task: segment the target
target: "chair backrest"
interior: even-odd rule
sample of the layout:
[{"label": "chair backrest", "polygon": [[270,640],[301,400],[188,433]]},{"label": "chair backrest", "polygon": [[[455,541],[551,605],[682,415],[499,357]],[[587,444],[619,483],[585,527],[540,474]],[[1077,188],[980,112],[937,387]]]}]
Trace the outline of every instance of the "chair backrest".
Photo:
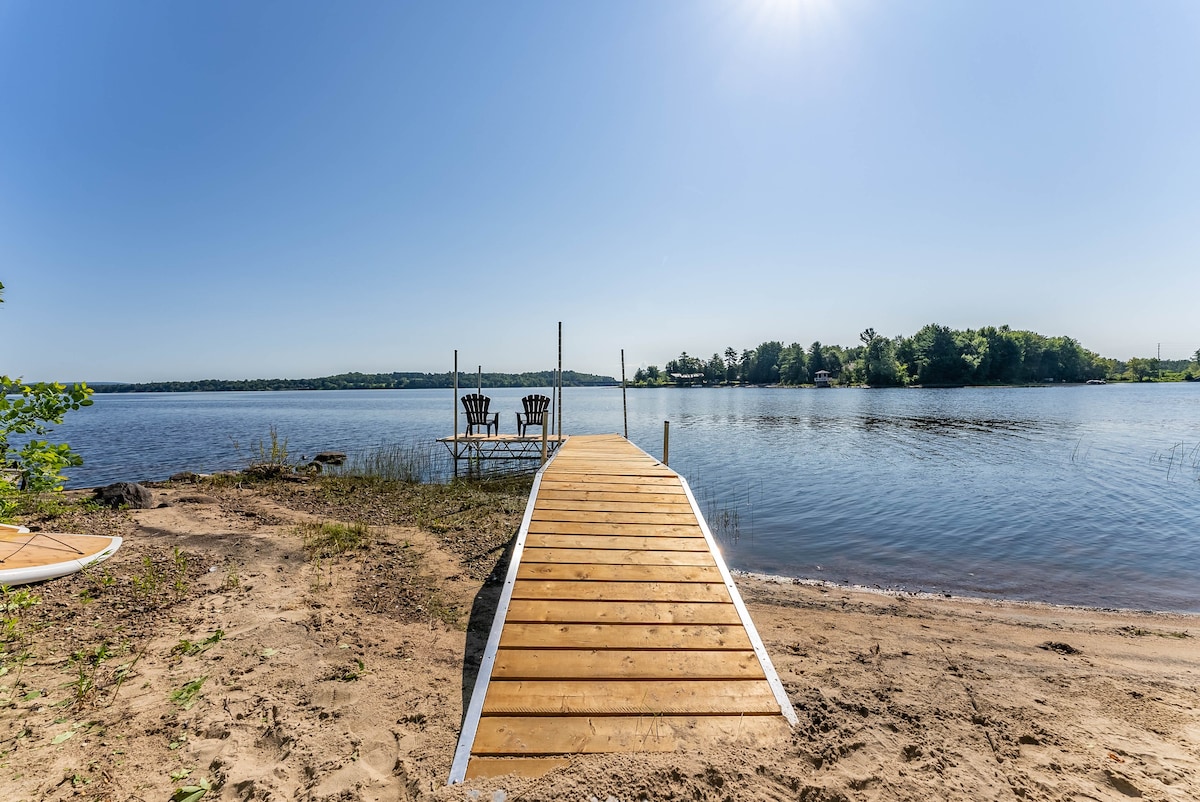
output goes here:
[{"label": "chair backrest", "polygon": [[463,396],[461,400],[467,415],[468,424],[485,424],[490,402],[490,398],[481,394],[474,393]]},{"label": "chair backrest", "polygon": [[549,408],[550,402],[550,398],[543,395],[532,394],[521,399],[528,423],[535,424],[539,424],[543,423],[543,416]]}]

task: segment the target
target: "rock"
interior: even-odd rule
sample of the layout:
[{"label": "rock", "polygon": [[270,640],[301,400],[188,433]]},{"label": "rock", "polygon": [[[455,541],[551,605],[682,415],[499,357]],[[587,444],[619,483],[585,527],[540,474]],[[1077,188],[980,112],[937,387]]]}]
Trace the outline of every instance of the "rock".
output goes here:
[{"label": "rock", "polygon": [[344,464],[347,458],[346,453],[329,451],[318,453],[312,458],[312,462],[339,466]]},{"label": "rock", "polygon": [[197,482],[202,477],[198,474],[190,471],[185,471],[174,474],[169,477],[170,481],[174,482],[191,483]]},{"label": "rock", "polygon": [[152,493],[140,484],[128,482],[122,482],[95,489],[93,498],[99,503],[113,508],[148,509],[155,507]]}]

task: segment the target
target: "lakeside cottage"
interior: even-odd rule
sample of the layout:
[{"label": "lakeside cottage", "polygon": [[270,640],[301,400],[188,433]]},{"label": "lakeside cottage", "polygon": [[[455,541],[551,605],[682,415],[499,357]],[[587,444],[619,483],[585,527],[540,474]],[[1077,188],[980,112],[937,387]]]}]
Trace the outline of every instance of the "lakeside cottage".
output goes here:
[{"label": "lakeside cottage", "polygon": [[814,382],[817,388],[826,387],[831,387],[831,376],[829,371],[825,370],[818,370],[814,376]]}]

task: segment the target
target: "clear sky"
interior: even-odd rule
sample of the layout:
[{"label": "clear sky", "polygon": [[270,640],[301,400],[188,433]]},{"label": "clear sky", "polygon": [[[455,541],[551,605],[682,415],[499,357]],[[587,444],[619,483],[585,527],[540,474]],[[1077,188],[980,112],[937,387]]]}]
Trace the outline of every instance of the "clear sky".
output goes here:
[{"label": "clear sky", "polygon": [[832,0],[485,2],[57,2],[0,0],[0,283],[0,372],[35,380],[142,381],[203,378],[308,377],[344,372],[446,371],[457,347],[464,370],[524,371],[554,366],[556,322],[564,322],[565,368],[617,375],[622,347],[631,368],[773,340],[854,344],[866,326],[890,337],[934,322],[959,328],[1001,324],[1075,338],[1103,356],[1184,358],[1200,347],[1200,6],[1195,0]]}]

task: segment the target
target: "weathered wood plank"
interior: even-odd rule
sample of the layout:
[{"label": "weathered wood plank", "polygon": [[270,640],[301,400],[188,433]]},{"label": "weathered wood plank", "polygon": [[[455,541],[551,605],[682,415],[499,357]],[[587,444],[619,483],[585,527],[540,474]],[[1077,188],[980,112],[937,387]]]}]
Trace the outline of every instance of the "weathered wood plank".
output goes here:
[{"label": "weathered wood plank", "polygon": [[497,680],[491,684],[482,715],[700,715],[733,714],[762,715],[779,713],[779,705],[767,684],[761,681],[700,680],[694,681],[664,680],[512,680]]},{"label": "weathered wood plank", "polygon": [[731,602],[670,602],[606,601],[520,599],[511,601],[505,623],[599,623],[644,624],[736,625],[741,624],[736,608]]},{"label": "weathered wood plank", "polygon": [[626,582],[518,580],[513,586],[512,599],[599,601],[612,602],[665,601],[707,603],[732,603],[728,589],[720,583]]},{"label": "weathered wood plank", "polygon": [[644,752],[672,752],[684,747],[716,742],[761,745],[774,741],[780,743],[789,736],[788,727],[776,709],[776,715],[718,716],[587,716],[541,717],[486,716],[481,719],[475,742],[474,755],[551,755],[637,751]]},{"label": "weathered wood plank", "polygon": [[752,648],[746,630],[740,626],[718,625],[656,625],[513,623],[504,626],[499,644],[501,648],[576,649],[691,649],[708,651],[725,649],[744,650]]},{"label": "weathered wood plank", "polygon": [[765,681],[765,675],[757,656],[750,650],[690,651],[633,651],[613,649],[556,650],[499,649],[492,673],[493,678],[506,679],[572,678],[619,679],[760,679]]}]

